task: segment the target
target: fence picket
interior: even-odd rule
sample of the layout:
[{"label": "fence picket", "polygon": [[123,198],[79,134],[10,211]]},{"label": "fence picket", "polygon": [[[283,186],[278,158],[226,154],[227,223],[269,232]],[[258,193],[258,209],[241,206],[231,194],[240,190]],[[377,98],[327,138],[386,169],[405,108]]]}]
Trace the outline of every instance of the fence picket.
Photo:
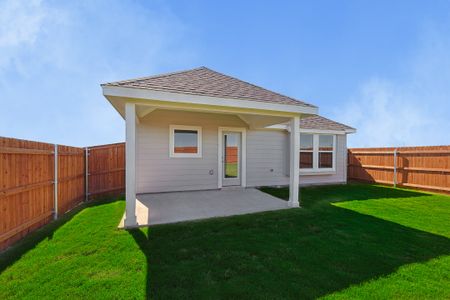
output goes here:
[{"label": "fence picket", "polygon": [[423,147],[376,148],[354,148],[348,150],[348,167],[347,174],[349,180],[356,180],[402,186],[441,192],[450,193],[450,146],[427,146]]},{"label": "fence picket", "polygon": [[87,199],[101,196],[122,194],[124,190],[125,147],[123,143],[82,148],[0,137],[0,250],[4,249],[34,230],[52,221],[52,219],[67,212]]}]

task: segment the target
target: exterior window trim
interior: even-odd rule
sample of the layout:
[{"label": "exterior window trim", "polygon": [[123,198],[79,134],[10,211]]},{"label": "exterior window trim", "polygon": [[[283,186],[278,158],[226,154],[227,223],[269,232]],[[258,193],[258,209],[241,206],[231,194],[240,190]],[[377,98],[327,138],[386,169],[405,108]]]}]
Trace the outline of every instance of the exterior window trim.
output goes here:
[{"label": "exterior window trim", "polygon": [[[299,168],[301,173],[325,173],[336,172],[336,134],[314,133],[301,133],[306,134],[313,134],[313,150],[299,151],[302,152],[313,152],[313,168]],[[333,137],[333,150],[331,151],[325,150],[319,151],[319,135],[328,135]],[[319,152],[327,153],[332,153],[332,168],[319,168]],[[301,144],[301,138],[300,141]]]},{"label": "exterior window trim", "polygon": [[[177,125],[170,125],[169,128],[169,157],[172,158],[202,158],[202,127],[200,126]],[[175,153],[175,130],[186,130],[197,131],[197,153]]]}]

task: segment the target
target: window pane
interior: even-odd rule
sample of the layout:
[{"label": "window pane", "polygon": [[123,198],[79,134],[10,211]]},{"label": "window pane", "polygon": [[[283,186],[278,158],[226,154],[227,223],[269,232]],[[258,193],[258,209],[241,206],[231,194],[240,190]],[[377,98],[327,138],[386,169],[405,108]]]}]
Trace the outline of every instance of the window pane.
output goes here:
[{"label": "window pane", "polygon": [[332,152],[319,152],[319,168],[332,168],[333,154]]},{"label": "window pane", "polygon": [[180,130],[176,129],[175,131],[174,129],[174,153],[198,153],[197,141],[198,139],[198,132],[195,130]]},{"label": "window pane", "polygon": [[331,135],[319,135],[319,151],[332,151],[333,149],[333,136]]},{"label": "window pane", "polygon": [[313,168],[313,153],[311,152],[300,152],[300,168],[302,169],[306,169]]},{"label": "window pane", "polygon": [[239,171],[239,149],[240,133],[228,133],[224,135],[224,147],[225,149],[224,162],[225,178],[237,178]]},{"label": "window pane", "polygon": [[313,134],[302,134],[304,133],[300,134],[300,149],[303,150],[313,150]]}]

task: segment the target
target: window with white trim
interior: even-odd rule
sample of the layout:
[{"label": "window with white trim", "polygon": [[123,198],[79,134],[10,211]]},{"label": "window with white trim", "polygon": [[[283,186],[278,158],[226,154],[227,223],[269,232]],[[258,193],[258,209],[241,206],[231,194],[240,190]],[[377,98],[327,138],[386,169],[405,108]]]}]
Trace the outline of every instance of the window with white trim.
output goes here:
[{"label": "window with white trim", "polygon": [[202,157],[202,128],[197,126],[174,125],[170,125],[170,157],[194,158],[198,158]]},{"label": "window with white trim", "polygon": [[336,145],[336,135],[324,134],[300,133],[300,172],[318,172],[335,171]]}]

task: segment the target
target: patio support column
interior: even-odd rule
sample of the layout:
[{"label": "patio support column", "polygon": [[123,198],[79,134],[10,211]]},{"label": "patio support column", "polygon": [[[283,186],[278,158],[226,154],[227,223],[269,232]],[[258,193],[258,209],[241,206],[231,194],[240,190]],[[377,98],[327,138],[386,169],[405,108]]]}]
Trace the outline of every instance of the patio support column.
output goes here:
[{"label": "patio support column", "polygon": [[133,227],[137,225],[136,214],[136,175],[135,171],[136,163],[136,156],[135,158],[136,150],[136,108],[134,103],[126,103],[125,106],[126,132],[126,208],[125,219],[124,223],[125,227]]},{"label": "patio support column", "polygon": [[291,119],[290,124],[290,180],[289,207],[299,207],[299,174],[300,152],[300,117],[296,116]]}]

